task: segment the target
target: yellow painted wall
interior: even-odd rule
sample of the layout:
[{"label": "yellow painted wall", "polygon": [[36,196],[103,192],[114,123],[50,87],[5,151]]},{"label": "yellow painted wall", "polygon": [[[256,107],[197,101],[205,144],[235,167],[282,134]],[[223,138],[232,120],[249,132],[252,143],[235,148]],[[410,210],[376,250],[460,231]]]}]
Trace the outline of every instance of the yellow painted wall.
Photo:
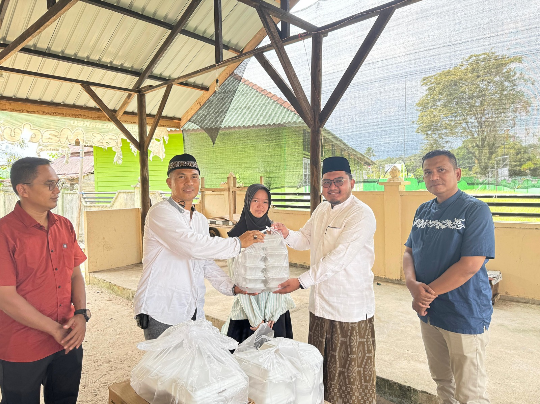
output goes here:
[{"label": "yellow painted wall", "polygon": [[87,272],[93,272],[142,262],[141,226],[140,223],[140,209],[136,208],[131,209],[123,209],[92,211],[85,212],[85,248],[88,259],[87,264]]},{"label": "yellow painted wall", "polygon": [[540,300],[540,223],[506,222],[495,222],[495,228],[496,246],[495,259],[490,261],[487,266],[488,270],[497,270],[502,272],[503,279],[500,283],[499,292],[504,295],[530,299]]}]

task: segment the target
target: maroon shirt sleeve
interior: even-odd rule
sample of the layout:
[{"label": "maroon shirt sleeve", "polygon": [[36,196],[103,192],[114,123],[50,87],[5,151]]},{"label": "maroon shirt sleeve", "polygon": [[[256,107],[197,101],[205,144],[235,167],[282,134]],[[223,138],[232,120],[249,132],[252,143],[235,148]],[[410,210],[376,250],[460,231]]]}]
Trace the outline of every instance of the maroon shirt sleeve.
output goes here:
[{"label": "maroon shirt sleeve", "polygon": [[74,248],[73,253],[74,258],[73,267],[79,266],[81,264],[85,261],[86,261],[87,257],[86,256],[80,247],[77,241],[76,235],[74,230],[73,225],[70,221],[69,223],[70,227],[70,231],[73,237]]},{"label": "maroon shirt sleeve", "polygon": [[4,231],[0,228],[0,233],[4,233],[0,235],[0,286],[16,286],[16,267],[14,257],[12,253],[12,249],[9,241]]}]

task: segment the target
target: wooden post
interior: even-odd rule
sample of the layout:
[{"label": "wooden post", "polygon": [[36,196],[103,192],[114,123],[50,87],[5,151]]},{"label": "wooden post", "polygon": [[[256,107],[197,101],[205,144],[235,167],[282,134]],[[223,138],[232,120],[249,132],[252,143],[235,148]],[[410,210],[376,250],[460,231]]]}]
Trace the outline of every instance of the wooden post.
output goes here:
[{"label": "wooden post", "polygon": [[82,205],[82,191],[83,173],[84,147],[84,143],[82,139],[79,139],[80,145],[80,163],[79,168],[78,199],[78,207],[77,211],[76,230],[76,236],[79,240],[80,230],[81,217]]},{"label": "wooden post", "polygon": [[201,185],[200,192],[201,195],[200,200],[200,213],[204,215],[205,213],[205,192],[206,194],[205,187],[205,181],[204,177],[201,177],[200,182],[200,187]]},{"label": "wooden post", "polygon": [[138,129],[140,150],[139,153],[140,171],[141,213],[141,235],[143,234],[145,221],[146,216],[150,208],[149,181],[148,149],[146,142],[147,133],[146,106],[145,94],[139,93],[137,95],[138,117]]},{"label": "wooden post", "polygon": [[[285,21],[281,21],[281,26],[280,35],[281,39],[284,39],[290,36],[290,25],[289,23]],[[280,3],[281,9],[287,12],[291,11],[290,10],[290,1],[288,0],[281,0]]]},{"label": "wooden post", "polygon": [[263,176],[260,176],[260,184],[263,184],[264,186],[264,180]]},{"label": "wooden post", "polygon": [[317,34],[312,37],[312,52],[311,75],[311,98],[312,118],[310,149],[310,174],[311,178],[310,195],[310,205],[312,213],[321,202],[320,190],[321,188],[321,127],[319,117],[321,110],[322,67],[322,40],[323,38],[321,34]]},{"label": "wooden post", "polygon": [[217,64],[223,62],[223,51],[222,28],[222,13],[221,0],[214,0],[214,21],[215,33],[214,37],[215,43],[215,63]]},{"label": "wooden post", "polygon": [[[229,220],[232,221],[233,219],[234,208],[233,205],[233,184],[236,180],[233,173],[232,172],[228,175],[227,180],[227,190],[228,200]],[[233,180],[234,177],[234,182]]]}]

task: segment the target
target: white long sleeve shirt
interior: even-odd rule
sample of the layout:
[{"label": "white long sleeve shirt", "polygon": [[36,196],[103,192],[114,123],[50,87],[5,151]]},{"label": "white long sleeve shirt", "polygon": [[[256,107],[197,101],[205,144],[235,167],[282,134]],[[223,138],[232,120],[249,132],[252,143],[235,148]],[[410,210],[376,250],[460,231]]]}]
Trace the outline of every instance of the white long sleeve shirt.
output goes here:
[{"label": "white long sleeve shirt", "polygon": [[310,269],[298,277],[304,288],[311,288],[309,310],[318,317],[344,322],[356,322],[373,317],[375,310],[375,302],[373,286],[374,238],[376,223],[375,217],[371,209],[352,194],[347,200],[333,208],[329,202],[323,202],[316,209],[304,227],[298,231],[290,231],[285,241],[291,247],[298,250],[311,250]]},{"label": "white long sleeve shirt", "polygon": [[204,278],[208,279],[212,285],[223,294],[232,296],[233,283],[227,274],[212,259],[227,259],[238,255],[241,248],[239,238],[230,238],[210,237],[208,223],[205,216],[195,211],[190,219],[190,212],[174,202],[175,207],[167,200],[158,203],[149,210],[145,224],[143,251],[143,270],[134,299],[134,314],[144,313],[165,324],[173,325],[191,319],[197,309],[197,319],[204,318],[204,301],[205,291]]}]

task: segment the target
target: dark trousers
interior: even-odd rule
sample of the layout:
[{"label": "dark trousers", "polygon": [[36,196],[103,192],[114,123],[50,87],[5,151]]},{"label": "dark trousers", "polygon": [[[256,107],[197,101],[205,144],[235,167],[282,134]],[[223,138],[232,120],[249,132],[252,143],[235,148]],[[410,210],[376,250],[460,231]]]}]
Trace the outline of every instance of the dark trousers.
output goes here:
[{"label": "dark trousers", "polygon": [[[148,327],[144,330],[144,334],[145,340],[149,340],[156,339],[165,331],[173,325],[162,323],[149,316]],[[191,320],[194,321],[196,320],[197,310],[196,310]]]},{"label": "dark trousers", "polygon": [[46,404],[76,404],[81,376],[83,353],[82,347],[71,351],[66,355],[63,350],[35,362],[11,362],[0,360],[0,388],[2,395],[1,404],[40,404],[40,387],[44,385],[44,400]]}]

